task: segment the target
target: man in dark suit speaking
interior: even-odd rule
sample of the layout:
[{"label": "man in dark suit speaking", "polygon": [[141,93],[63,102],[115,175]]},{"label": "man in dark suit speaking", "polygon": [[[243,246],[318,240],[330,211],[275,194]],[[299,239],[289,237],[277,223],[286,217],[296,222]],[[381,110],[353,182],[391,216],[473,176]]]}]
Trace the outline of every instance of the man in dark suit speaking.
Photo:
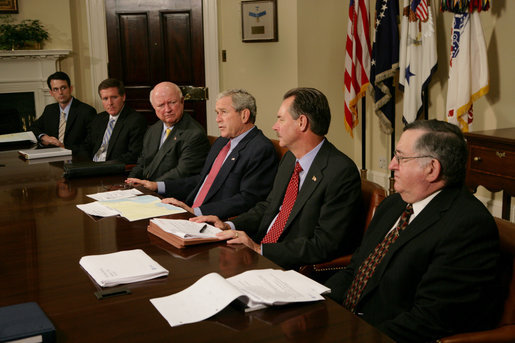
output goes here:
[{"label": "man in dark suit speaking", "polygon": [[216,121],[220,130],[220,137],[216,140],[211,148],[202,170],[199,174],[185,178],[155,182],[133,178],[129,178],[127,182],[137,185],[141,184],[147,188],[175,198],[162,199],[164,202],[179,206],[196,215],[209,214],[224,218],[235,216],[250,209],[258,202],[265,199],[271,188],[277,168],[277,155],[271,141],[255,126],[256,110],[255,97],[243,90],[234,89],[223,92],[218,96],[216,104]]},{"label": "man in dark suit speaking", "polygon": [[97,115],[91,124],[91,128],[86,141],[85,146],[89,158],[96,162],[100,162],[114,160],[127,164],[131,164],[135,163],[142,149],[143,139],[147,126],[145,118],[139,113],[125,104],[126,95],[124,86],[121,80],[110,78],[101,82],[98,87],[98,92],[103,104],[105,111]]},{"label": "man in dark suit speaking", "polygon": [[395,155],[388,167],[394,171],[396,193],[383,201],[378,207],[360,246],[353,255],[350,265],[330,278],[326,285],[332,289],[331,297],[351,311],[386,333],[398,342],[430,342],[456,333],[484,329],[496,317],[490,312],[495,293],[492,289],[496,274],[496,266],[499,255],[498,232],[493,218],[484,206],[463,186],[467,153],[465,140],[458,127],[441,121],[416,121],[406,126],[397,145]]},{"label": "man in dark suit speaking", "polygon": [[[212,222],[218,227],[227,230],[219,234],[221,239],[229,239],[228,244],[242,243],[285,268],[295,268],[303,265],[323,262],[352,251],[356,246],[360,237],[358,222],[361,208],[361,190],[358,170],[353,161],[337,149],[325,138],[330,122],[330,110],[326,97],[318,90],[311,88],[296,88],[286,93],[277,115],[277,121],[273,127],[279,138],[279,144],[289,149],[281,161],[272,189],[266,200],[259,203],[249,211],[240,215],[230,222],[224,223],[216,216],[202,216],[191,219],[200,222],[205,221]],[[231,224],[236,230],[232,230]]]},{"label": "man in dark suit speaking", "polygon": [[160,121],[152,125],[147,131],[144,138],[143,149],[136,165],[129,174],[129,178],[145,179],[153,181],[170,180],[198,174],[202,167],[210,147],[204,128],[188,114],[184,114],[184,98],[179,87],[171,82],[161,82],[154,87],[150,94],[150,101]]},{"label": "man in dark suit speaking", "polygon": [[74,151],[78,149],[85,139],[87,135],[90,123],[96,114],[96,110],[91,106],[80,101],[71,95],[73,90],[69,77],[66,73],[58,71],[52,74],[47,78],[47,83],[50,90],[50,94],[54,97],[57,103],[47,105],[44,110],[42,115],[33,123],[30,129],[38,139],[40,143],[45,146],[51,146],[64,147]]}]

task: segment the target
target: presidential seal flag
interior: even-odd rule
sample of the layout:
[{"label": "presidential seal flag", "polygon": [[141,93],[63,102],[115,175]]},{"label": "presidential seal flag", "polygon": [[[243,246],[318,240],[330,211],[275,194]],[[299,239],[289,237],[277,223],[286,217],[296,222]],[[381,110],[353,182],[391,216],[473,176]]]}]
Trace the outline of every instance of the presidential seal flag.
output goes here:
[{"label": "presidential seal flag", "polygon": [[373,87],[371,90],[374,96],[374,110],[380,121],[382,131],[387,134],[392,134],[393,128],[392,124],[395,120],[395,95],[394,76],[399,66],[399,35],[397,21],[399,12],[398,5],[398,0],[376,0],[376,6],[372,54],[370,81]]},{"label": "presidential seal flag", "polygon": [[486,46],[478,12],[473,13],[455,14],[452,29],[452,40],[450,62],[449,76],[447,98],[447,121],[454,124],[458,125],[462,131],[468,132],[473,120],[473,102],[489,92],[489,77]]},{"label": "presidential seal flag", "polygon": [[349,8],[349,19],[347,31],[344,82],[345,127],[353,137],[352,129],[358,125],[357,101],[364,96],[369,83],[370,63],[370,48],[369,25],[369,0],[351,0]]},{"label": "presidential seal flag", "polygon": [[403,108],[403,118],[404,122],[409,123],[415,121],[419,116],[423,108],[423,94],[427,91],[430,80],[437,67],[436,33],[434,28],[432,12],[430,0],[403,0],[403,15],[401,27],[401,31],[399,61],[399,87],[404,91]]}]

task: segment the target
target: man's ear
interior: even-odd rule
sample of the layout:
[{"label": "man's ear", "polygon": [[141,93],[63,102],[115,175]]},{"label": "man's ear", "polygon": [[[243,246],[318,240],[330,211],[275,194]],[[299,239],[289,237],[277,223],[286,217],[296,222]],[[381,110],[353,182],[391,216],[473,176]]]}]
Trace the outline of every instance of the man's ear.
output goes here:
[{"label": "man's ear", "polygon": [[426,177],[429,182],[435,182],[441,179],[441,166],[440,162],[436,159],[432,158],[430,162],[426,165]]},{"label": "man's ear", "polygon": [[300,127],[300,130],[303,132],[307,131],[309,128],[309,121],[307,116],[303,114],[301,114],[297,120]]},{"label": "man's ear", "polygon": [[250,110],[246,108],[240,112],[242,122],[245,124],[249,123],[250,119]]}]

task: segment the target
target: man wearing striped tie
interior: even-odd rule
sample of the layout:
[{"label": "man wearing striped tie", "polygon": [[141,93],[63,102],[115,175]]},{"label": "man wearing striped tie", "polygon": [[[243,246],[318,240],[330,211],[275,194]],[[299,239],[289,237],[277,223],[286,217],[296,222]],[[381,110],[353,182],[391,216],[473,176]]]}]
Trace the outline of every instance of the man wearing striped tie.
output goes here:
[{"label": "man wearing striped tie", "polygon": [[147,126],[145,118],[139,113],[125,104],[125,89],[122,81],[111,78],[101,82],[98,87],[98,92],[103,104],[105,111],[97,115],[91,124],[91,129],[85,144],[85,149],[92,160],[96,162],[115,160],[127,164],[135,164],[141,151],[143,143],[143,139]]},{"label": "man wearing striped tie", "polygon": [[398,342],[432,342],[442,337],[462,332],[479,330],[489,327],[496,318],[492,311],[495,303],[493,288],[496,276],[496,267],[499,256],[499,245],[497,228],[492,216],[480,201],[463,187],[467,157],[466,143],[460,129],[455,125],[435,120],[426,121],[420,120],[407,125],[399,140],[389,167],[394,173],[396,193],[384,200],[377,209],[360,246],[353,255],[349,266],[329,279],[326,284],[332,291],[330,296],[349,310],[380,329]]},{"label": "man wearing striped tie", "polygon": [[216,216],[202,216],[191,219],[200,222],[211,222],[225,231],[218,234],[221,239],[229,239],[227,244],[244,244],[259,253],[285,268],[296,268],[300,266],[323,262],[354,250],[361,235],[358,223],[361,210],[361,183],[357,167],[352,160],[341,152],[325,138],[329,128],[331,117],[328,101],[324,94],[313,88],[295,88],[285,94],[277,115],[277,121],[273,127],[279,138],[279,144],[289,149],[280,162],[271,192],[266,199],[229,222],[223,222]]},{"label": "man wearing striped tie", "polygon": [[47,83],[51,94],[57,102],[46,106],[42,114],[32,125],[29,130],[33,132],[41,145],[51,147],[64,147],[75,152],[79,149],[86,137],[90,123],[96,114],[95,109],[91,106],[80,101],[72,96],[73,87],[67,74],[59,71],[50,75],[47,79]]}]

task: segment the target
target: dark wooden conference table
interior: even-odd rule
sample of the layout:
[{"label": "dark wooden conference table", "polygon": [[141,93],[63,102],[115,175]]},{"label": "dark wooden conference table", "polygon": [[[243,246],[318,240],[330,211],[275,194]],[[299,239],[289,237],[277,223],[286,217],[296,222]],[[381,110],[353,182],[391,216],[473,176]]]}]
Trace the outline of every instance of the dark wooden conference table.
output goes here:
[{"label": "dark wooden conference table", "polygon": [[[213,272],[229,277],[250,269],[279,268],[267,259],[242,246],[231,246],[221,243],[178,249],[145,231],[149,220],[130,222],[122,218],[92,218],[78,209],[75,205],[94,201],[85,195],[108,190],[122,184],[124,175],[82,178],[67,180],[63,178],[63,161],[25,161],[19,157],[16,150],[0,151],[0,307],[30,301],[37,302],[56,327],[58,342],[242,342],[392,342],[389,338],[330,299],[321,302],[283,306],[247,313],[230,306],[215,316],[202,322],[172,328],[150,302],[151,298],[166,296],[187,288],[204,275]],[[98,300],[93,293],[101,289],[78,264],[83,255],[101,254],[138,248],[143,250],[170,272],[167,277],[125,285],[132,293]]]}]

